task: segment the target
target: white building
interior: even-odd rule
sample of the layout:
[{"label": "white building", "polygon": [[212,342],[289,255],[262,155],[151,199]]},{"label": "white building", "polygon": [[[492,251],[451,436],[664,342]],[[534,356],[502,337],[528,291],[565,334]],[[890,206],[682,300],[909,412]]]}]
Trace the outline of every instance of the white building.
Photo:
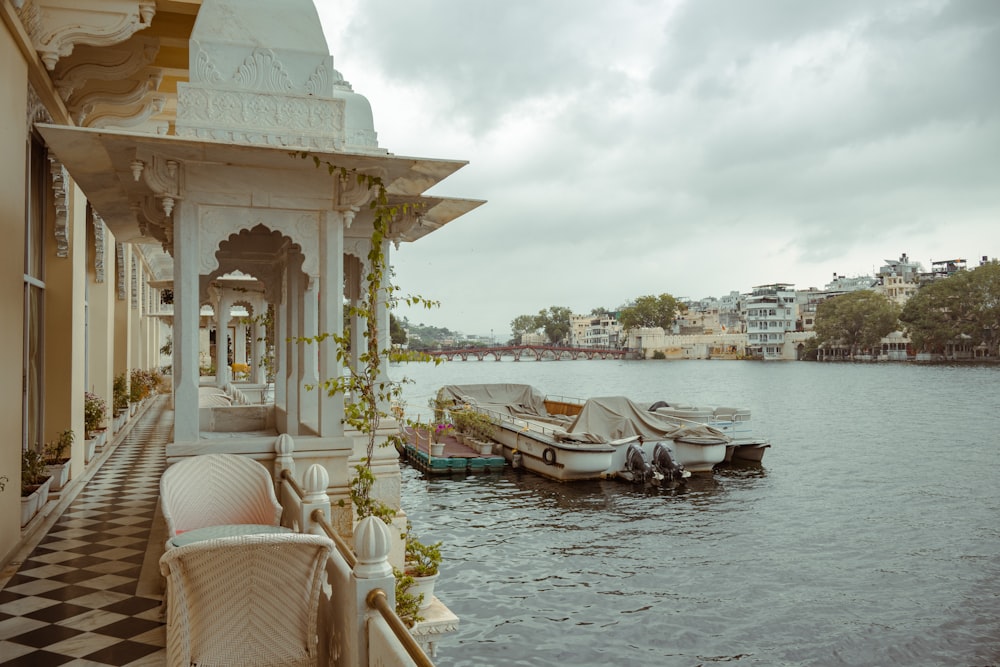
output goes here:
[{"label": "white building", "polygon": [[614,314],[605,314],[601,315],[571,315],[570,345],[574,347],[590,347],[599,348],[618,347],[622,340],[622,328]]},{"label": "white building", "polygon": [[798,319],[798,305],[793,284],[776,283],[767,285],[755,286],[746,300],[747,328],[747,350],[749,354],[765,359],[776,359],[789,358],[785,352],[786,333],[796,331],[796,323]]}]

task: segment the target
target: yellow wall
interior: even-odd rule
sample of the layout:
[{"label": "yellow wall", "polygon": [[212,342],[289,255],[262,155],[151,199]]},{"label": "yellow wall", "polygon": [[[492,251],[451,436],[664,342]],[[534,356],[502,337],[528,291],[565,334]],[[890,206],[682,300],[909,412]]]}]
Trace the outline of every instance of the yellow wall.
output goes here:
[{"label": "yellow wall", "polygon": [[27,69],[17,48],[4,27],[0,24],[0,108],[0,203],[0,235],[3,239],[0,249],[0,321],[0,475],[8,478],[4,492],[0,494],[0,562],[6,559],[18,541],[20,530],[20,459],[22,424],[22,404],[21,387],[23,327],[23,288],[24,222],[27,109]]},{"label": "yellow wall", "polygon": [[84,284],[86,200],[75,186],[70,189],[67,215],[70,232],[68,257],[62,258],[56,255],[56,244],[50,242],[54,234],[54,229],[46,228],[45,362],[45,442],[53,442],[63,430],[72,429],[76,437],[73,447],[71,474],[76,477],[83,473],[84,461],[83,405],[84,383]]}]

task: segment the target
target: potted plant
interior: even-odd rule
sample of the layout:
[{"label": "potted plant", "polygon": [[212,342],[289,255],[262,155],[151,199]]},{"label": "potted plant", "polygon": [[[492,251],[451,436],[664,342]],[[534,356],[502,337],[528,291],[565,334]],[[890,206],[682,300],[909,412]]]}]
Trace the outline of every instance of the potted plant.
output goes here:
[{"label": "potted plant", "polygon": [[431,445],[431,456],[443,456],[445,444],[444,441],[454,430],[454,426],[450,423],[438,423],[434,425],[432,433],[433,441]]},{"label": "potted plant", "polygon": [[85,435],[86,440],[94,439],[98,445],[106,432],[100,429],[103,423],[107,413],[107,409],[105,401],[99,396],[90,392],[85,392],[84,413]]},{"label": "potted plant", "polygon": [[62,432],[56,441],[46,444],[44,448],[44,459],[46,474],[51,478],[50,489],[54,491],[60,490],[65,486],[69,479],[71,447],[75,439],[75,435],[71,428]]},{"label": "potted plant", "polygon": [[129,395],[128,378],[125,373],[121,373],[113,380],[113,411],[116,419],[115,424],[115,430],[120,429],[123,422],[122,415],[127,414],[129,407]]},{"label": "potted plant", "polygon": [[394,568],[395,586],[396,613],[407,627],[411,628],[417,623],[425,619],[420,614],[423,599],[423,593],[413,593],[414,578],[399,570]]},{"label": "potted plant", "polygon": [[51,478],[46,475],[44,458],[41,452],[33,448],[27,448],[22,454],[21,483],[21,526],[26,525],[31,519],[47,502]]},{"label": "potted plant", "polygon": [[411,594],[419,598],[418,605],[419,609],[425,609],[432,603],[434,586],[439,574],[439,567],[442,560],[440,549],[442,542],[426,544],[420,541],[413,531],[412,527],[408,521],[405,537],[405,567],[404,574],[413,578],[413,582],[407,589]]}]

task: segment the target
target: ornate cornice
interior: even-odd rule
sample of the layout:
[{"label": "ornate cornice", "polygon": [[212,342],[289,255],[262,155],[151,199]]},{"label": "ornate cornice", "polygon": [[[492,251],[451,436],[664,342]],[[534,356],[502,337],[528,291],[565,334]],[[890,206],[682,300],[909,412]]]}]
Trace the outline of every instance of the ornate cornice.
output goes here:
[{"label": "ornate cornice", "polygon": [[159,52],[160,45],[157,39],[137,35],[114,47],[96,47],[85,45],[76,48],[71,56],[60,61],[54,73],[53,81],[63,100],[68,101],[75,91],[82,89],[88,82],[97,81],[107,82],[120,81],[131,78],[153,62]]},{"label": "ornate cornice", "polygon": [[[89,113],[82,125],[86,127],[100,128],[119,127],[135,127],[147,122],[150,118],[162,112],[166,108],[167,95],[148,93],[141,101],[130,105],[110,103],[89,109]],[[169,124],[165,122],[157,125],[154,129],[157,134],[166,134],[169,129]]]},{"label": "ornate cornice", "polygon": [[201,88],[178,83],[178,107],[176,132],[178,136],[253,145],[287,146],[326,151],[343,150],[344,101],[339,100],[284,96],[263,93]]},{"label": "ornate cornice", "polygon": [[[106,109],[113,109],[117,116],[125,118],[136,114],[136,108],[141,113],[156,98],[160,98],[159,111],[164,107],[165,95],[155,95],[162,80],[162,70],[152,69],[144,73],[145,77],[139,80],[131,79],[123,79],[115,81],[92,81],[67,100],[67,105],[78,125],[95,127],[93,118],[108,114]],[[148,115],[139,121],[146,120]],[[122,107],[127,110],[123,114]]]},{"label": "ornate cornice", "polygon": [[125,41],[139,30],[148,27],[155,13],[155,0],[107,0],[89,5],[82,3],[68,3],[57,0],[26,0],[18,12],[21,21],[42,61],[50,71],[54,70],[59,59],[70,55],[76,45],[110,46]]},{"label": "ornate cornice", "polygon": [[56,244],[56,257],[67,258],[69,254],[70,231],[68,221],[68,184],[69,175],[62,163],[49,156],[55,211],[54,229]]},{"label": "ornate cornice", "polygon": [[287,93],[292,91],[294,87],[286,69],[272,50],[257,48],[249,55],[238,68],[232,82],[241,89],[271,93]]}]

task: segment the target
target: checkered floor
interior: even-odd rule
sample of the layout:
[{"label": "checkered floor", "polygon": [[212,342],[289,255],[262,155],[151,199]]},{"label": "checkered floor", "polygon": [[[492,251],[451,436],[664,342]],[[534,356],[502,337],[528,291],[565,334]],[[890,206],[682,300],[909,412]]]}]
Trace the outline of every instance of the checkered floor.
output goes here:
[{"label": "checkered floor", "polygon": [[171,434],[173,414],[165,397],[161,396],[139,417],[133,427],[0,591],[0,665],[43,667],[47,665],[163,665],[165,661],[165,635],[160,597],[157,590],[141,590],[140,580],[146,553],[158,499],[159,478],[165,467],[165,445]]}]

